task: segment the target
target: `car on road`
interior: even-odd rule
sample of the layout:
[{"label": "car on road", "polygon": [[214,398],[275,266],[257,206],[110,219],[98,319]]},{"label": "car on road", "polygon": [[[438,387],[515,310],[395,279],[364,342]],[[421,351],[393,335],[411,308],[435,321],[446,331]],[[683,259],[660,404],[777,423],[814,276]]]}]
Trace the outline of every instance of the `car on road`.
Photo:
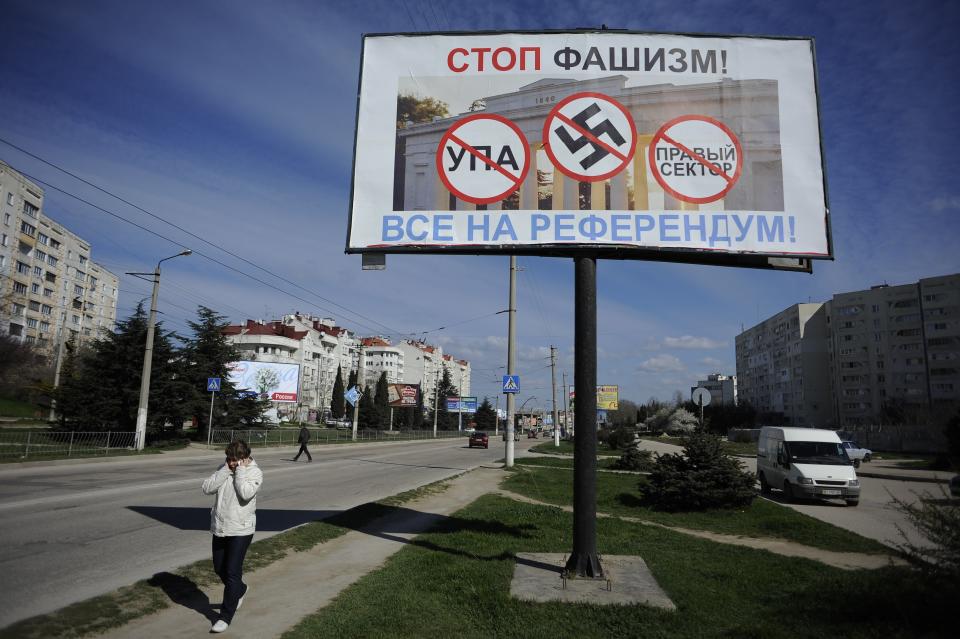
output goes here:
[{"label": "car on road", "polygon": [[872,453],[871,449],[863,448],[855,441],[849,440],[843,440],[841,443],[847,455],[853,463],[855,467],[859,467],[861,461],[866,462],[871,461]]},{"label": "car on road", "polygon": [[861,488],[852,463],[835,431],[809,428],[765,427],[761,428],[757,451],[757,474],[762,494],[770,494],[773,488],[782,489],[784,497],[787,501],[812,498],[831,499],[843,499],[848,506],[858,506]]},{"label": "car on road", "polygon": [[471,448],[475,446],[479,447],[488,448],[489,446],[489,435],[485,432],[475,431],[470,435],[469,440],[468,447]]}]

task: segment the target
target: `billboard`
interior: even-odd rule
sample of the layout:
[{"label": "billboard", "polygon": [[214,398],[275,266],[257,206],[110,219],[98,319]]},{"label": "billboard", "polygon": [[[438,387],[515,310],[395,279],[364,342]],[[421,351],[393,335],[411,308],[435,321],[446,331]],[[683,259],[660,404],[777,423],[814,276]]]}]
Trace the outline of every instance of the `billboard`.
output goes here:
[{"label": "billboard", "polygon": [[618,386],[614,385],[599,385],[597,388],[597,409],[601,411],[614,410],[618,410]]},{"label": "billboard", "polygon": [[471,397],[465,396],[461,398],[457,397],[447,397],[447,408],[448,412],[460,412],[473,414],[477,412],[478,404],[477,397]]},{"label": "billboard", "polygon": [[573,31],[409,35],[389,34],[364,36],[347,252],[441,252],[567,255],[587,247],[599,256],[810,270],[810,259],[832,258],[812,39]]},{"label": "billboard", "polygon": [[390,407],[399,408],[416,407],[418,405],[419,385],[415,384],[388,384],[388,404]]},{"label": "billboard", "polygon": [[246,391],[255,393],[262,399],[267,399],[277,402],[289,402],[294,403],[298,401],[299,378],[300,368],[298,364],[288,364],[253,361],[238,361],[228,365],[230,381],[238,391]]}]

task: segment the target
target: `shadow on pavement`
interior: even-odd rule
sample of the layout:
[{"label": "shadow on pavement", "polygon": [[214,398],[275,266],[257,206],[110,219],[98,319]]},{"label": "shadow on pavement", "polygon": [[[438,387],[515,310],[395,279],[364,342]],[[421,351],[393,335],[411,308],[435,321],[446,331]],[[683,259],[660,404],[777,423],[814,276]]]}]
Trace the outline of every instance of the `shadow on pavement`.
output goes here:
[{"label": "shadow on pavement", "polygon": [[161,588],[173,603],[194,610],[204,616],[211,624],[219,617],[211,604],[207,595],[201,591],[193,581],[185,577],[166,572],[160,572],[150,578],[147,583],[151,586]]},{"label": "shadow on pavement", "polygon": [[[130,510],[149,517],[157,521],[182,530],[210,530],[210,508],[142,506],[127,506]],[[256,529],[260,531],[273,532],[284,531],[309,522],[326,519],[342,511],[306,510],[274,509],[258,509]]]}]

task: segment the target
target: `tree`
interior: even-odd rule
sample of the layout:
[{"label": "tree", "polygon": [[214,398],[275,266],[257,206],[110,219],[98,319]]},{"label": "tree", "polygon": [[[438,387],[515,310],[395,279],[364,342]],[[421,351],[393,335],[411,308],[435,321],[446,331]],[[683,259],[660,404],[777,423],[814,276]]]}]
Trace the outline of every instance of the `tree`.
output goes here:
[{"label": "tree", "polygon": [[381,417],[380,412],[374,401],[374,396],[369,386],[364,388],[362,396],[359,402],[359,407],[358,428],[367,429],[379,429],[381,421]]},{"label": "tree", "polygon": [[376,389],[374,395],[374,404],[380,417],[380,422],[377,428],[386,428],[390,427],[391,411],[389,404],[389,390],[386,372],[381,372],[376,385]]},{"label": "tree", "polygon": [[420,98],[412,94],[399,94],[397,102],[396,124],[398,130],[404,128],[410,124],[431,122],[436,117],[444,118],[449,116],[449,108],[446,103],[431,97]]},{"label": "tree", "polygon": [[345,413],[344,384],[343,385],[342,368],[338,365],[336,376],[334,381],[330,406],[331,414],[334,419],[342,419]]},{"label": "tree", "polygon": [[677,407],[671,414],[667,424],[667,432],[673,435],[680,434],[688,434],[693,432],[698,426],[699,420],[694,414],[681,407]]},{"label": "tree", "polygon": [[449,371],[444,364],[442,377],[439,382],[437,393],[437,405],[435,409],[437,412],[437,426],[438,430],[454,430],[457,426],[457,417],[451,414],[447,409],[446,399],[450,397],[458,397],[457,391],[452,384]]},{"label": "tree", "polygon": [[[200,305],[197,310],[197,320],[188,322],[194,335],[185,341],[183,350],[185,391],[188,397],[188,415],[196,416],[202,425],[201,438],[205,437],[210,426],[209,421],[211,396],[206,390],[207,379],[213,377],[221,378],[221,389],[215,398],[216,414],[214,424],[234,426],[239,425],[239,419],[237,401],[241,398],[230,380],[229,364],[241,359],[240,352],[227,338],[223,331],[229,323],[226,318],[210,308]],[[270,390],[280,382],[276,373],[273,369],[260,369],[256,381],[261,399],[268,399]],[[251,407],[248,402],[240,412],[248,413]],[[271,374],[275,379],[266,379]]]},{"label": "tree", "polygon": [[475,416],[476,428],[481,431],[491,431],[495,430],[496,424],[496,412],[490,402],[488,397],[484,397],[484,400],[478,408]]},{"label": "tree", "polygon": [[607,412],[608,417],[608,421],[612,427],[627,427],[631,428],[635,427],[638,422],[637,416],[638,410],[637,405],[633,402],[629,400],[619,400],[617,409]]},{"label": "tree", "polygon": [[39,384],[46,379],[52,379],[52,369],[46,356],[39,350],[28,344],[20,342],[18,338],[5,334],[0,336],[0,396],[21,398],[29,386]]},{"label": "tree", "polygon": [[738,460],[725,453],[719,437],[698,431],[686,438],[683,453],[659,455],[647,482],[641,485],[645,500],[656,509],[670,511],[695,511],[716,508],[735,508],[749,505],[756,495],[754,475],[742,469]]}]

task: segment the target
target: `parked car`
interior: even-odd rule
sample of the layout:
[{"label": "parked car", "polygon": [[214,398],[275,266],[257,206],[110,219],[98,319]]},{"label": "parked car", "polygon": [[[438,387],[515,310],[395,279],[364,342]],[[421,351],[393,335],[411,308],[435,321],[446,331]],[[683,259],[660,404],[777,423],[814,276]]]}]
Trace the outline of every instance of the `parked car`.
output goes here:
[{"label": "parked car", "polygon": [[844,440],[841,443],[847,454],[853,463],[855,468],[859,466],[861,461],[867,462],[871,461],[872,452],[870,449],[862,448],[856,441]]},{"label": "parked car", "polygon": [[852,463],[835,431],[807,428],[762,427],[758,441],[757,471],[762,493],[769,494],[772,488],[782,488],[785,498],[789,501],[799,498],[832,498],[845,500],[848,506],[858,506],[861,488]]},{"label": "parked car", "polygon": [[485,432],[476,431],[470,435],[469,440],[468,447],[471,448],[475,446],[486,448],[485,449],[489,447],[489,435]]}]

